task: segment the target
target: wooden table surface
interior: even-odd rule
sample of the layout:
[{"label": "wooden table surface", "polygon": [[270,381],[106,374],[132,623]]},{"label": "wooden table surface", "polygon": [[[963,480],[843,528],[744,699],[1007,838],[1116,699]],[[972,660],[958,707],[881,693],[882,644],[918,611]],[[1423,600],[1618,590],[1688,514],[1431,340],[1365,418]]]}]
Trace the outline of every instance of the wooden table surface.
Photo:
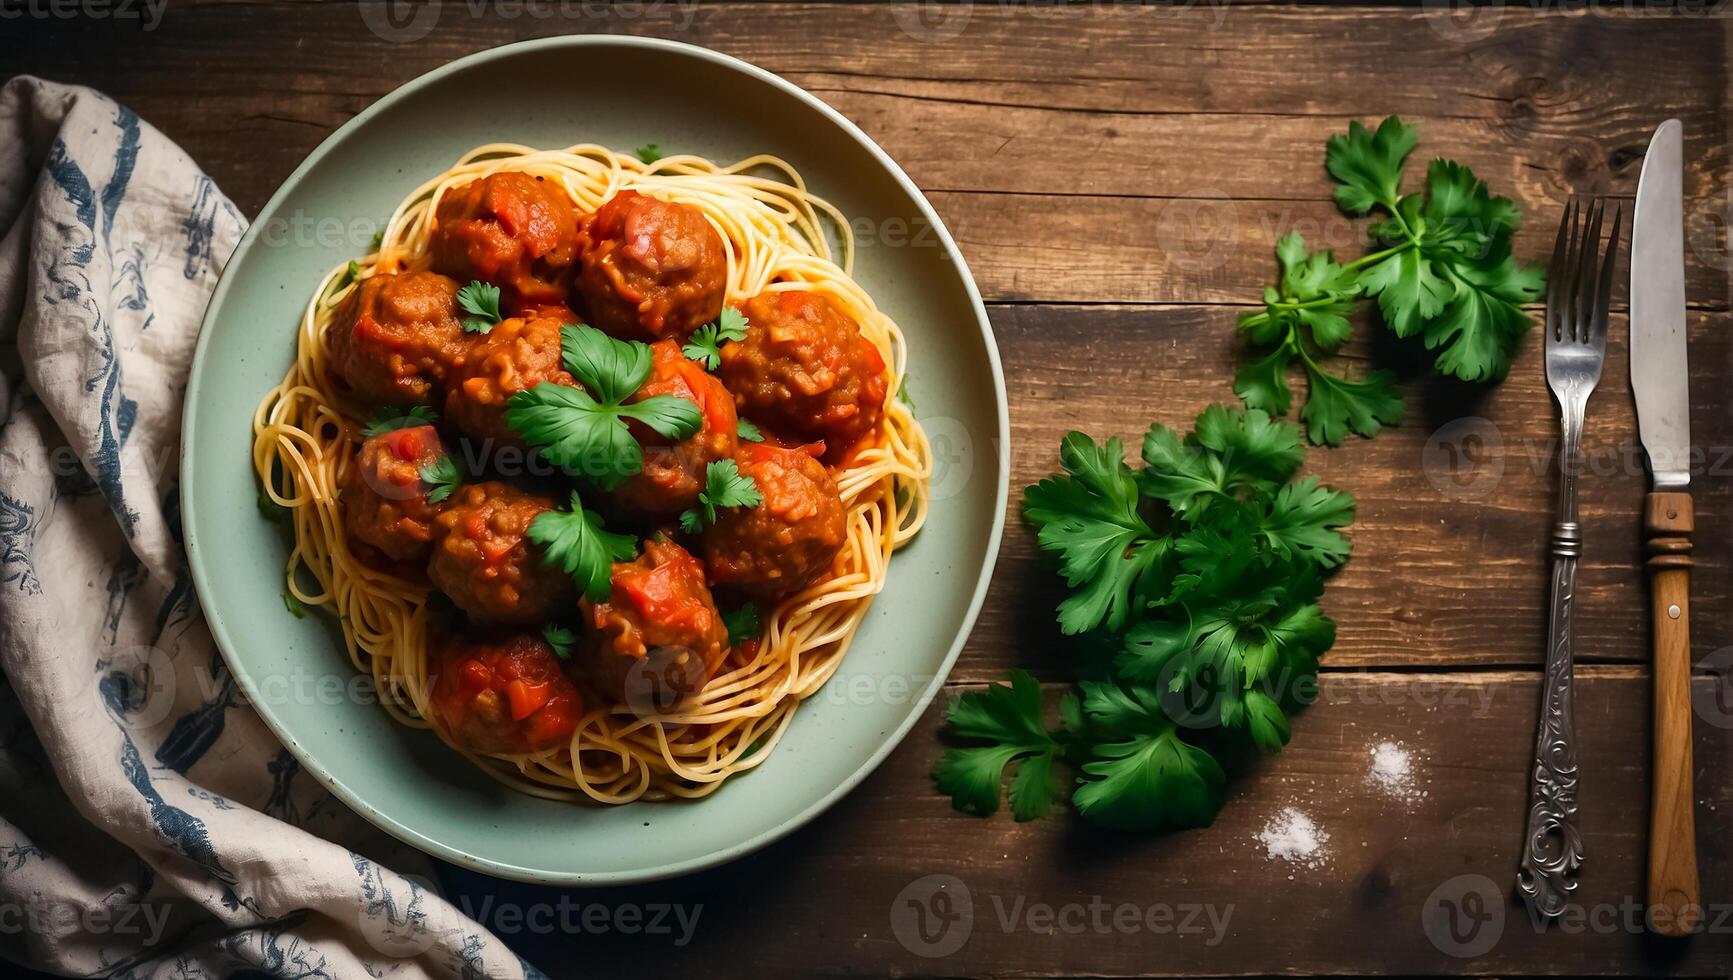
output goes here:
[{"label": "wooden table surface", "polygon": [[[1518,255],[1542,263],[1568,194],[1633,195],[1648,133],[1669,115],[1685,122],[1693,435],[1707,453],[1696,479],[1695,655],[1712,667],[1733,661],[1728,550],[1733,508],[1729,311],[1729,25],[1714,3],[1663,16],[1638,3],[1586,12],[1493,8],[1451,17],[1448,1],[1412,8],[1194,4],[1173,8],[987,3],[955,8],[828,3],[694,3],[446,4],[423,38],[388,44],[348,2],[172,2],[154,31],[134,21],[0,21],[0,68],[103,88],[181,144],[249,216],[320,139],[399,83],[477,49],[554,32],[622,32],[673,37],[739,56],[801,84],[863,127],[925,190],[961,245],[989,307],[1010,390],[1014,491],[1052,470],[1066,429],[1135,437],[1153,419],[1183,425],[1209,401],[1232,401],[1236,315],[1259,297],[1283,230],[1352,252],[1362,231],[1333,210],[1320,150],[1347,123],[1397,113],[1421,127],[1421,153],[1463,160],[1524,210]],[[958,815],[930,786],[941,712],[936,706],[873,777],[810,827],[730,868],[648,887],[565,893],[565,901],[610,908],[677,902],[699,918],[692,934],[545,934],[501,910],[560,904],[562,893],[452,872],[444,884],[526,958],[554,975],[867,974],[1675,973],[1728,976],[1733,894],[1726,829],[1733,702],[1724,680],[1704,668],[1697,677],[1696,770],[1702,881],[1712,931],[1680,944],[1654,941],[1630,925],[1645,892],[1650,687],[1637,509],[1645,486],[1628,391],[1621,284],[1603,386],[1590,408],[1580,600],[1577,720],[1587,864],[1576,918],[1543,930],[1508,895],[1519,852],[1545,625],[1546,550],[1556,426],[1532,336],[1501,388],[1451,386],[1406,369],[1409,423],[1375,439],[1310,453],[1310,468],[1359,497],[1354,557],[1325,597],[1341,633],[1324,666],[1321,702],[1298,718],[1291,746],[1232,781],[1230,801],[1212,828],[1150,840],[1107,835],[1067,815],[1025,825]],[[1057,689],[1066,680],[1066,646],[1051,619],[1061,589],[1013,512],[984,614],[948,682],[959,691],[1025,666]],[[898,938],[937,875],[955,876],[973,901],[965,942],[942,957],[952,933]],[[1300,808],[1330,835],[1318,868],[1270,859],[1257,833],[1286,806]],[[1413,758],[1416,799],[1393,801],[1368,780],[1371,746],[1398,740]],[[1349,357],[1424,366],[1410,351],[1360,344]]]}]

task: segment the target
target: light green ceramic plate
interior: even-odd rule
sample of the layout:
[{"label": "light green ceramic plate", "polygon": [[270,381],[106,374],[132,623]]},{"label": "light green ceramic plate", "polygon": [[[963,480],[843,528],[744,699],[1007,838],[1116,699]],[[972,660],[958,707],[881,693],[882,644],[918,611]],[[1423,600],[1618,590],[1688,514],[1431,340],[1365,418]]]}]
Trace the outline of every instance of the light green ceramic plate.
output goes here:
[{"label": "light green ceramic plate", "polygon": [[[263,718],[310,772],[356,810],[396,836],[442,858],[502,877],[561,884],[622,883],[685,873],[741,856],[795,829],[840,798],[886,757],[933,697],[976,619],[998,547],[1006,501],[1009,441],[1003,374],[980,298],[952,239],[920,192],[879,147],[838,113],[786,81],[738,60],[690,45],[620,37],[571,37],[528,42],[477,54],[416,79],[357,116],[314,151],[272,198],[228,265],[207,312],[187,395],[182,480],[186,541],[203,609],[233,673]],[[861,244],[855,276],[906,332],[911,351],[909,387],[939,455],[931,519],[917,540],[893,559],[888,580],[834,679],[802,707],[772,758],[702,801],[594,808],[536,800],[500,786],[428,734],[396,724],[358,688],[333,621],[321,612],[293,619],[280,600],[288,544],[283,530],[259,516],[249,454],[253,408],[288,368],[301,310],[324,270],[366,251],[373,230],[416,185],[472,147],[497,140],[548,148],[591,141],[626,150],[648,143],[728,161],[767,151],[793,162],[814,189],[853,218]]]}]

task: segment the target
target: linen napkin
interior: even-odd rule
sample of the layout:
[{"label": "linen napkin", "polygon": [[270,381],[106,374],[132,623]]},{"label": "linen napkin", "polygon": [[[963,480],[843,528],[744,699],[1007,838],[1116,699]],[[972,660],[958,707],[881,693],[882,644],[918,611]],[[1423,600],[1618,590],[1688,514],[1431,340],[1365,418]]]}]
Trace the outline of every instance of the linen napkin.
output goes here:
[{"label": "linen napkin", "polygon": [[429,859],[365,824],[304,772],[246,704],[214,645],[194,596],[180,538],[177,475],[182,398],[200,321],[221,267],[246,230],[244,217],[180,149],[126,108],[92,90],[18,76],[0,92],[0,544],[0,956],[54,972],[131,977],[206,977],[253,971],[276,977],[540,977],[503,944],[436,894]]}]

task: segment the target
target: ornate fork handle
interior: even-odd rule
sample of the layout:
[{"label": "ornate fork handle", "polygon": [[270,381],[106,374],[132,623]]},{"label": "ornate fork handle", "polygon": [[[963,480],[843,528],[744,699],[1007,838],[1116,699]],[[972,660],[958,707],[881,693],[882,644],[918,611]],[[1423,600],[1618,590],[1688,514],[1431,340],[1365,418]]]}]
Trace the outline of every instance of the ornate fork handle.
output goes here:
[{"label": "ornate fork handle", "polygon": [[1583,856],[1582,839],[1574,823],[1576,811],[1577,765],[1573,742],[1573,712],[1572,707],[1574,586],[1582,538],[1578,517],[1576,484],[1587,392],[1561,399],[1564,440],[1560,462],[1560,490],[1557,514],[1551,541],[1552,571],[1548,652],[1543,682],[1524,853],[1518,878],[1519,888],[1541,914],[1551,917],[1561,914],[1575,888]]}]

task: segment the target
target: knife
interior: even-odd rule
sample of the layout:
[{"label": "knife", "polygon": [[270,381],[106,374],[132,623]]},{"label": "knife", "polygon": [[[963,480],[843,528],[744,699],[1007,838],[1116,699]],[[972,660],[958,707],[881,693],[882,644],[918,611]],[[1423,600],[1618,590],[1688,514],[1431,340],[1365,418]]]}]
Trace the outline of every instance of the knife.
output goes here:
[{"label": "knife", "polygon": [[1690,444],[1683,252],[1682,123],[1670,118],[1656,129],[1643,164],[1636,200],[1631,255],[1629,338],[1631,381],[1637,408],[1639,433],[1653,479],[1645,504],[1644,521],[1653,628],[1654,711],[1649,884],[1649,922],[1654,931],[1667,936],[1685,936],[1696,928],[1702,914],[1695,844],[1690,685],[1689,581],[1694,520],[1688,466]]}]

